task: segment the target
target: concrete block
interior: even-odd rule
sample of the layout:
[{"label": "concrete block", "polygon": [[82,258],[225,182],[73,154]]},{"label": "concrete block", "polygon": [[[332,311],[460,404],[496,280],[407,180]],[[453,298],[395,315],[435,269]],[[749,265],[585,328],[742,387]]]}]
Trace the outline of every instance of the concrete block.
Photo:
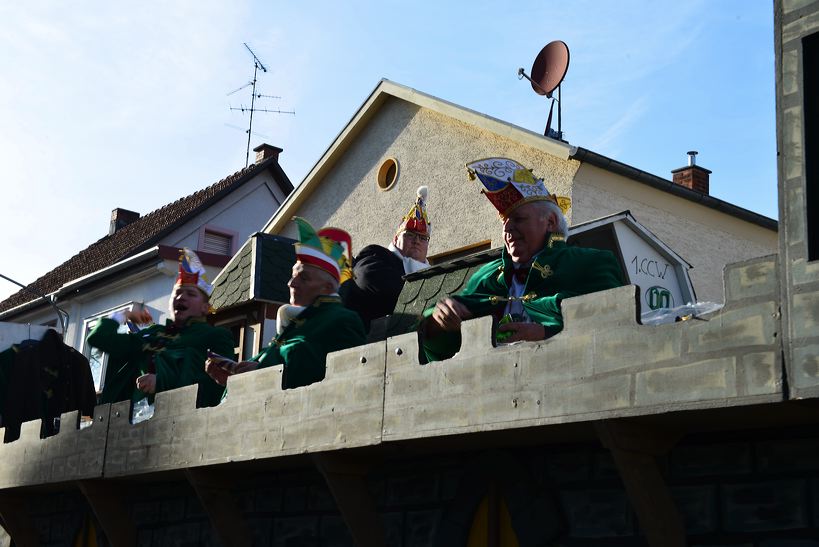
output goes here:
[{"label": "concrete block", "polygon": [[796,285],[806,285],[806,284],[819,281],[819,261],[808,262],[804,256],[791,262],[790,267],[791,278],[795,286]]},{"label": "concrete block", "polygon": [[680,355],[680,329],[662,327],[646,327],[626,331],[614,330],[610,332],[601,332],[595,333],[595,355],[594,370],[597,374],[605,372],[637,367],[646,364],[672,360]]},{"label": "concrete block", "polygon": [[819,452],[819,438],[807,438],[803,439],[780,439],[756,443],[756,452],[759,471],[771,473],[791,473],[799,471],[813,471],[819,469],[819,460],[817,456]]},{"label": "concrete block", "polygon": [[[780,128],[784,147],[783,156],[787,161],[783,161],[783,173],[786,180],[801,178],[803,173],[803,152],[802,129],[802,106],[797,106],[785,109],[782,113],[783,124]],[[792,210],[800,210],[798,206],[799,202],[789,202],[788,207]],[[795,235],[788,226],[788,236]],[[801,218],[801,215],[789,215],[794,218]],[[796,241],[789,237],[791,243]],[[801,186],[798,190],[801,196]]]},{"label": "concrete block", "polygon": [[404,527],[404,540],[403,545],[406,547],[425,547],[432,545],[435,537],[436,527],[440,519],[440,510],[427,510],[425,511],[410,511],[405,514]]},{"label": "concrete block", "polygon": [[784,14],[788,14],[792,12],[807,6],[815,2],[817,0],[782,0],[782,9]]},{"label": "concrete block", "polygon": [[761,395],[781,393],[782,389],[782,372],[781,355],[777,350],[768,352],[758,352],[747,354],[741,357],[737,369],[737,390],[739,395]]},{"label": "concrete block", "polygon": [[551,452],[546,455],[544,459],[544,464],[547,476],[549,480],[559,484],[569,483],[586,480],[591,476],[592,462],[592,453],[588,450],[576,450],[578,451],[560,452]]},{"label": "concrete block", "polygon": [[296,517],[280,517],[275,519],[273,525],[273,541],[271,545],[274,547],[287,547],[291,545],[303,545],[307,546],[318,545],[318,518],[315,516],[300,516]]},{"label": "concrete block", "polygon": [[437,474],[424,470],[419,472],[398,474],[388,478],[386,493],[386,505],[390,507],[404,507],[419,504],[428,504],[433,503],[439,499],[439,478]]},{"label": "concrete block", "polygon": [[775,342],[775,335],[779,331],[778,311],[776,302],[772,301],[730,309],[725,309],[719,313],[712,315],[709,321],[696,321],[691,323],[686,333],[689,351],[693,353],[701,353],[764,345],[772,346]]},{"label": "concrete block", "polygon": [[802,480],[782,480],[744,484],[722,484],[721,489],[723,529],[730,532],[755,532],[775,530],[783,530],[804,528],[808,525],[807,500],[807,484]]},{"label": "concrete block", "polygon": [[772,300],[777,299],[779,290],[778,279],[778,262],[777,255],[773,255],[726,266],[725,273],[726,300],[737,300],[756,297],[767,296]]},{"label": "concrete block", "polygon": [[717,528],[718,516],[716,497],[716,487],[712,485],[700,485],[696,486],[675,487],[671,489],[671,495],[682,517],[687,534],[699,534],[715,532]]},{"label": "concrete block", "polygon": [[555,417],[598,412],[609,412],[630,407],[631,377],[627,375],[596,379],[592,379],[572,385],[554,385],[544,387],[541,408],[541,416]]},{"label": "concrete block", "polygon": [[632,513],[624,490],[569,490],[561,493],[562,506],[569,522],[571,538],[594,538],[630,536],[633,532]]},{"label": "concrete block", "polygon": [[[520,351],[514,358],[514,362],[519,364],[519,374],[529,386],[554,382],[567,382],[578,381],[593,375],[594,350],[593,335],[589,334],[583,335],[578,335],[569,336],[558,336],[539,344],[522,346]],[[529,351],[522,351],[525,347]]]},{"label": "concrete block", "polygon": [[790,41],[800,39],[804,36],[819,31],[819,11],[808,13],[803,17],[797,19],[790,23],[783,25],[782,32],[782,43],[786,44]]},{"label": "concrete block", "polygon": [[640,405],[659,405],[680,402],[703,401],[736,397],[736,357],[726,357],[719,359],[712,359],[691,364],[674,366],[656,370],[652,370],[636,374],[636,383],[635,404]]},{"label": "concrete block", "polygon": [[781,58],[782,66],[782,86],[781,88],[783,95],[790,95],[798,92],[801,79],[799,72],[799,56],[796,50],[783,51]]},{"label": "concrete block", "polygon": [[795,347],[792,352],[792,361],[790,369],[790,380],[793,388],[805,388],[816,387],[819,383],[819,343]]},{"label": "concrete block", "polygon": [[564,321],[564,333],[570,335],[580,331],[585,331],[590,321],[613,328],[635,326],[637,322],[635,287],[634,285],[625,286],[571,298],[562,301],[561,305]]},{"label": "concrete block", "polygon": [[670,475],[676,481],[683,482],[687,479],[711,476],[715,477],[724,476],[743,475],[752,472],[752,454],[751,445],[747,443],[725,443],[723,444],[691,445],[681,445],[674,448],[670,455]]},{"label": "concrete block", "polygon": [[819,336],[819,291],[807,293],[798,293],[793,295],[791,304],[790,313],[792,329],[792,338],[806,338]]},{"label": "concrete block", "polygon": [[321,538],[321,543],[322,547],[354,547],[354,543],[347,526],[341,517],[330,516],[321,517],[319,534]]}]

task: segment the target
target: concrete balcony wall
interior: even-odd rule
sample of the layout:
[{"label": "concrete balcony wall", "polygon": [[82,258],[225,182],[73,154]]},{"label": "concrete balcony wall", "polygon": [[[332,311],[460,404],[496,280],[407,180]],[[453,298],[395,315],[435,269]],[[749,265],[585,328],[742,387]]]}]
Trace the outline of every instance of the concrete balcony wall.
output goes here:
[{"label": "concrete balcony wall", "polygon": [[388,339],[384,417],[384,441],[590,420],[608,419],[667,412],[775,402],[783,400],[776,256],[769,256],[730,266],[726,273],[727,306],[702,319],[658,326],[637,325],[634,287],[628,286],[563,301],[564,331],[547,341],[492,348],[490,317],[465,322],[461,350],[450,360],[419,366],[415,333]]},{"label": "concrete balcony wall", "polygon": [[38,438],[39,422],[24,423],[21,440],[0,446],[0,486],[5,488],[96,477],[116,477],[305,453],[333,451],[423,437],[714,408],[783,401],[777,257],[771,255],[730,266],[725,273],[727,306],[705,318],[659,326],[637,325],[634,288],[629,286],[567,300],[563,302],[565,331],[544,342],[491,347],[491,318],[482,318],[464,323],[462,351],[448,361],[418,365],[418,340],[414,333],[328,355],[326,380],[307,387],[282,391],[280,366],[230,378],[226,402],[215,408],[195,409],[195,386],[157,394],[155,416],[135,426],[128,422],[128,402],[98,407],[92,428],[73,430],[76,414],[65,415],[61,434],[44,440]]},{"label": "concrete balcony wall", "polygon": [[128,401],[112,405],[104,472],[106,477],[124,476],[224,463],[367,446],[381,442],[384,369],[384,344],[370,344],[331,354],[328,358],[326,380],[302,388],[287,390],[280,389],[282,366],[277,366],[229,378],[227,399],[219,407],[195,409],[196,387],[192,386],[156,395],[154,417],[135,425],[129,424]]}]

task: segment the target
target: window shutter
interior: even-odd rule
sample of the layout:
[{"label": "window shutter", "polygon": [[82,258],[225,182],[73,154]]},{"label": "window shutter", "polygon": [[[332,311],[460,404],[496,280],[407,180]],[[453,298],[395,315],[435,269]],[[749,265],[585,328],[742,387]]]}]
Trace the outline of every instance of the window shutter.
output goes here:
[{"label": "window shutter", "polygon": [[232,247],[232,236],[213,232],[205,231],[203,242],[202,251],[215,254],[231,256]]}]

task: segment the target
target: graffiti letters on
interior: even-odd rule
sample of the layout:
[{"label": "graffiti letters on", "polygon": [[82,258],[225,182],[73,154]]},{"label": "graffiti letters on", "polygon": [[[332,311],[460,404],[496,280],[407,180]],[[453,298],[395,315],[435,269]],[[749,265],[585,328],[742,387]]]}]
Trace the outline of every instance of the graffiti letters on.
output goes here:
[{"label": "graffiti letters on", "polygon": [[650,258],[644,258],[640,259],[637,255],[631,261],[635,274],[642,274],[661,279],[665,279],[670,265],[667,263],[662,263]]}]

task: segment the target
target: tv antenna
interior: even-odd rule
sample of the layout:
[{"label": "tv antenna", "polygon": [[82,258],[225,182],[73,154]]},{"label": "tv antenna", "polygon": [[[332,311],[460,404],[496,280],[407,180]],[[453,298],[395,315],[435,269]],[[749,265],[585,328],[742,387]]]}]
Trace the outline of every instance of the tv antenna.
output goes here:
[{"label": "tv antenna", "polygon": [[[544,135],[562,140],[561,91],[561,84],[568,70],[570,56],[568,47],[565,42],[558,40],[551,42],[542,48],[536,57],[531,69],[531,77],[525,73],[524,68],[519,68],[517,73],[519,79],[525,78],[530,82],[533,89],[538,95],[544,95],[551,100],[551,104]],[[551,124],[555,100],[558,105],[558,128],[556,133],[551,129]],[[553,98],[553,91],[557,89],[557,98]]]},{"label": "tv antenna", "polygon": [[244,106],[236,107],[230,107],[230,110],[240,110],[242,113],[249,112],[249,125],[246,131],[247,135],[246,161],[245,168],[249,163],[250,141],[252,136],[253,116],[254,112],[261,112],[285,114],[291,114],[295,115],[295,111],[287,111],[279,109],[275,109],[255,108],[255,99],[268,98],[279,99],[282,97],[257,93],[256,89],[258,69],[266,73],[267,69],[258,57],[246,43],[243,44],[252,56],[254,61],[254,72],[252,80],[227,94],[229,96],[249,87],[251,87],[251,103],[249,108]]}]

